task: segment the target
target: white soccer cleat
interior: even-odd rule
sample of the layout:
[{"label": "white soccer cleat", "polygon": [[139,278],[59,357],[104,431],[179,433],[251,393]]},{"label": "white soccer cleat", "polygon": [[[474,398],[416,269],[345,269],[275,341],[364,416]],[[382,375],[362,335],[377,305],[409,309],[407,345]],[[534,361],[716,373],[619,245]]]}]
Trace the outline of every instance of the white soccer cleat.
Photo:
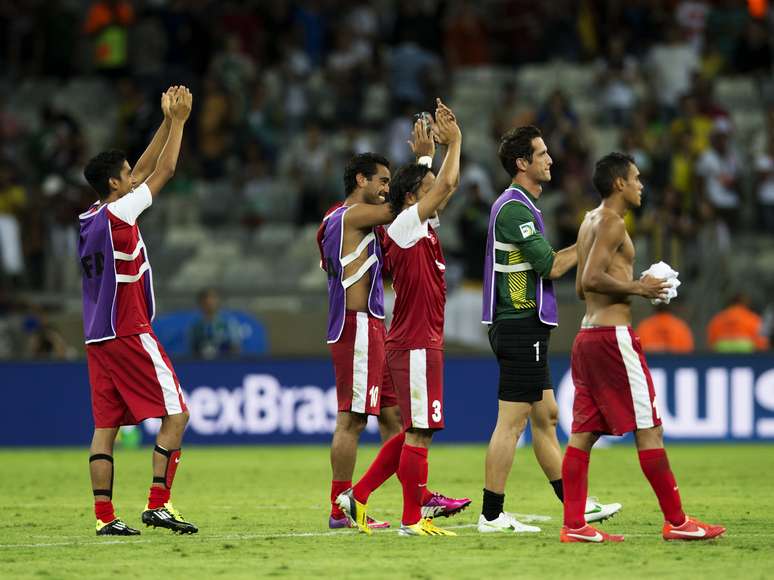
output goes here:
[{"label": "white soccer cleat", "polygon": [[611,517],[621,510],[622,504],[618,503],[604,504],[599,503],[596,497],[589,497],[586,502],[585,511],[585,521],[588,523],[603,521]]},{"label": "white soccer cleat", "polygon": [[481,514],[479,518],[477,528],[480,533],[506,532],[517,533],[533,533],[540,532],[542,529],[536,526],[531,526],[520,522],[512,515],[506,512],[502,512],[495,520],[489,521]]}]

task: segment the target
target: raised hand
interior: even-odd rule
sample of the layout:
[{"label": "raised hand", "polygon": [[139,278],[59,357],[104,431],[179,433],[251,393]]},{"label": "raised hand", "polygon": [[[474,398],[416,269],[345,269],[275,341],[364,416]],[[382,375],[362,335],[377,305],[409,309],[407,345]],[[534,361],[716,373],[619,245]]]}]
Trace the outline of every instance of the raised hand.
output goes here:
[{"label": "raised hand", "polygon": [[181,121],[186,121],[190,114],[192,106],[192,95],[189,89],[184,86],[180,86],[175,93],[174,97],[172,98],[170,107],[172,118]]},{"label": "raised hand", "polygon": [[429,128],[423,119],[418,119],[414,125],[412,133],[412,140],[408,141],[409,146],[417,159],[426,156],[433,157],[435,152],[435,142],[433,137],[434,125],[431,118]]},{"label": "raised hand", "polygon": [[438,97],[435,119],[435,136],[439,143],[447,145],[461,139],[461,132],[456,122],[456,118],[451,110]]},{"label": "raised hand", "polygon": [[170,86],[161,96],[161,107],[163,112],[166,119],[171,119],[171,113],[170,109],[172,100],[178,88],[177,86]]}]

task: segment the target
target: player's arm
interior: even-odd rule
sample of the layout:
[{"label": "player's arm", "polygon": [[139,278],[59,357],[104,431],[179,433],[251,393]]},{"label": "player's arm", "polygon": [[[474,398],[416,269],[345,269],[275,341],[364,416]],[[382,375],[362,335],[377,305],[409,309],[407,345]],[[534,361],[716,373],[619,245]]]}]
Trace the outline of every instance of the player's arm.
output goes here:
[{"label": "player's arm", "polygon": [[364,229],[388,224],[394,220],[394,216],[388,203],[376,205],[364,203],[359,203],[351,207],[346,214],[346,221],[347,225],[360,229]]},{"label": "player's arm", "polygon": [[576,244],[574,244],[555,253],[551,269],[547,277],[553,280],[561,277],[572,268],[577,265],[577,253]]},{"label": "player's arm", "polygon": [[584,267],[581,280],[582,291],[610,295],[636,295],[651,299],[662,297],[665,293],[670,284],[663,279],[645,276],[638,280],[620,280],[610,275],[608,270],[616,253],[624,241],[626,234],[625,224],[621,217],[602,217],[597,227],[596,235]]},{"label": "player's arm", "polygon": [[184,126],[189,116],[192,105],[192,95],[186,87],[180,87],[176,93],[170,105],[171,119],[169,134],[160,154],[154,170],[145,182],[149,188],[153,196],[157,195],[174,174],[180,151]]},{"label": "player's arm", "polygon": [[437,98],[437,104],[435,124],[435,130],[439,143],[447,145],[445,157],[441,168],[430,190],[418,203],[418,210],[419,218],[423,222],[433,216],[440,208],[444,207],[459,184],[460,174],[460,160],[462,135],[453,112]]},{"label": "player's arm", "polygon": [[135,164],[132,171],[132,181],[138,184],[144,182],[150,174],[155,168],[157,162],[162,149],[167,140],[169,134],[171,123],[171,116],[169,108],[172,95],[176,92],[177,87],[173,86],[161,95],[161,106],[164,116],[163,122],[154,135],[150,143],[142,155]]}]

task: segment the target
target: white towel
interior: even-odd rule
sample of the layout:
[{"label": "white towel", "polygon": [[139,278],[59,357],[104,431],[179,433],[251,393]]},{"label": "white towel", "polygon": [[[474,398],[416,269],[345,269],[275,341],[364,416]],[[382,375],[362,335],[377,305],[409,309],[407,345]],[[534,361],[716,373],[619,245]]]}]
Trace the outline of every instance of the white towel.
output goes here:
[{"label": "white towel", "polygon": [[651,303],[655,305],[663,303],[669,304],[671,300],[677,297],[678,293],[677,288],[682,284],[678,278],[679,273],[673,269],[666,263],[661,261],[652,265],[640,275],[642,276],[649,275],[656,278],[664,279],[671,284],[667,289],[667,296],[663,299],[658,298],[651,299]]}]

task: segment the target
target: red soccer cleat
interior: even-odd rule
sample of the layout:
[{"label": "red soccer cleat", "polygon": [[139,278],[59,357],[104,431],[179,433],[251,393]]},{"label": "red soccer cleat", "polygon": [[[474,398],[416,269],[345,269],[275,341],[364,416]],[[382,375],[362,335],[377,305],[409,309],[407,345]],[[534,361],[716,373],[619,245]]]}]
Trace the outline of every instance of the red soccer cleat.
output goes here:
[{"label": "red soccer cleat", "polygon": [[599,530],[588,524],[576,530],[563,525],[560,534],[560,541],[564,543],[584,542],[589,543],[620,542],[624,541],[624,536],[620,535],[608,534]]},{"label": "red soccer cleat", "polygon": [[715,538],[721,535],[726,531],[725,527],[715,525],[707,524],[695,519],[686,516],[686,521],[680,526],[675,526],[669,522],[665,522],[663,528],[663,536],[664,540],[706,540]]}]

